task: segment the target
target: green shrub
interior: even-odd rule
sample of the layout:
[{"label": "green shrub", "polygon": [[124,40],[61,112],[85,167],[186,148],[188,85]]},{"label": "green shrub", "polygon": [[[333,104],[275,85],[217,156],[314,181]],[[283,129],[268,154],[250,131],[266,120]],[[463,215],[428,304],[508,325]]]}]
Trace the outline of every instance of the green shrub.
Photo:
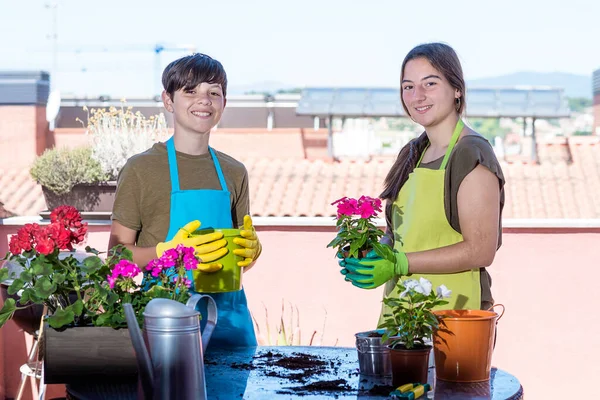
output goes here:
[{"label": "green shrub", "polygon": [[99,162],[92,157],[92,150],[88,147],[72,148],[56,148],[48,149],[40,156],[36,158],[30,171],[31,175],[36,182],[59,195],[69,192],[75,184],[104,182],[108,179]]}]

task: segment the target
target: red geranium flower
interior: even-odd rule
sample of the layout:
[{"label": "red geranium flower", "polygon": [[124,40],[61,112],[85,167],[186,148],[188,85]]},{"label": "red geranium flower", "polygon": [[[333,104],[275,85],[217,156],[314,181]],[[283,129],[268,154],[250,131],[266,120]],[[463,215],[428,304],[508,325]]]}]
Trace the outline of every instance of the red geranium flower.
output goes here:
[{"label": "red geranium flower", "polygon": [[35,250],[41,254],[47,255],[51,254],[54,250],[55,248],[55,244],[51,239],[47,238],[41,238],[37,243],[35,249]]},{"label": "red geranium flower", "polygon": [[71,206],[59,206],[51,212],[50,219],[51,223],[46,226],[41,226],[37,224],[27,224],[18,230],[17,234],[11,237],[9,244],[9,249],[12,254],[17,255],[25,251],[30,251],[33,249],[39,253],[47,255],[51,253],[56,249],[63,250],[73,250],[73,244],[81,243],[84,239],[87,232],[87,223],[82,223],[82,217],[78,210]]},{"label": "red geranium flower", "polygon": [[[73,245],[83,241],[87,232],[87,223],[83,223],[81,214],[75,207],[64,205],[56,208],[50,213],[50,219],[52,224],[56,223],[68,230],[70,234],[69,240]],[[70,250],[73,247],[69,247]]]}]

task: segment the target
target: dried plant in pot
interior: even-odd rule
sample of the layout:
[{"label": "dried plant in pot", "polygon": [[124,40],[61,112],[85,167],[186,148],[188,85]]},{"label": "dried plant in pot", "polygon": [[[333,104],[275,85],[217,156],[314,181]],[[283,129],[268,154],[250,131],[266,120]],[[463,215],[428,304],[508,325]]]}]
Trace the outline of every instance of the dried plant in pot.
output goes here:
[{"label": "dried plant in pot", "polygon": [[147,117],[139,112],[133,112],[131,107],[125,107],[124,99],[121,107],[100,108],[88,110],[86,106],[82,107],[87,113],[87,122],[77,119],[85,127],[90,146],[72,149],[68,148],[55,148],[46,150],[41,156],[37,157],[30,171],[31,176],[41,185],[49,210],[64,204],[70,205],[84,212],[111,213],[116,189],[116,180],[119,172],[129,158],[148,149],[155,143],[161,140],[166,140],[169,134],[163,113]]},{"label": "dried plant in pot", "polygon": [[87,112],[87,119],[86,123],[78,119],[86,129],[86,133],[89,137],[93,157],[100,165],[108,181],[116,181],[119,172],[129,158],[150,148],[153,144],[167,139],[169,135],[165,116],[161,113],[147,117],[139,111],[133,113],[133,107],[126,106],[126,102],[123,98],[120,107],[89,109],[84,105],[83,109]]},{"label": "dried plant in pot", "polygon": [[392,378],[393,386],[397,387],[407,383],[427,383],[429,358],[432,347],[430,344],[433,333],[438,327],[439,322],[432,309],[449,303],[443,299],[450,296],[451,292],[442,284],[434,291],[430,281],[421,277],[418,281],[414,279],[399,280],[397,284],[398,296],[385,297],[383,301],[387,309],[384,313],[383,320],[378,327],[386,330],[382,340],[390,340],[389,346],[392,369]]},{"label": "dried plant in pot", "polygon": [[116,186],[107,182],[108,176],[103,170],[99,162],[92,157],[92,147],[81,147],[77,148],[57,148],[47,149],[43,154],[36,158],[29,173],[35,181],[41,185],[48,209],[51,210],[61,205],[70,205],[82,211],[112,211],[112,203],[111,194],[113,198]]}]

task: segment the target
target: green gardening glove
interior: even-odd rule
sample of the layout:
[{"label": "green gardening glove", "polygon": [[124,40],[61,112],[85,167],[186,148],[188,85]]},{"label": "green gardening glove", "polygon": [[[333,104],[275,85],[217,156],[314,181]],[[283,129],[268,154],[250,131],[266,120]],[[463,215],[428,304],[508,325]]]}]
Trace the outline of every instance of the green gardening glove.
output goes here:
[{"label": "green gardening glove", "polygon": [[373,289],[378,287],[390,280],[395,276],[404,276],[408,274],[408,260],[405,253],[393,251],[395,262],[379,257],[374,251],[370,251],[364,259],[347,258],[339,261],[339,265],[345,267],[340,271],[345,276],[345,280],[351,282],[354,286],[365,289]]}]

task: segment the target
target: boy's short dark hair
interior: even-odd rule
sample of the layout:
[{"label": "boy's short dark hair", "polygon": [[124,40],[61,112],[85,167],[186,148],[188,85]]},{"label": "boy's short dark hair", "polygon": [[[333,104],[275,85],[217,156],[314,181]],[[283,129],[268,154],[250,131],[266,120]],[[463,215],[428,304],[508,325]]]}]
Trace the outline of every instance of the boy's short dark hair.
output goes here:
[{"label": "boy's short dark hair", "polygon": [[191,55],[183,57],[172,62],[164,69],[162,76],[162,82],[164,89],[172,99],[175,92],[180,89],[191,90],[203,82],[220,84],[222,88],[224,97],[226,97],[227,85],[227,76],[222,64],[218,61],[205,54],[200,53],[196,53]]}]

